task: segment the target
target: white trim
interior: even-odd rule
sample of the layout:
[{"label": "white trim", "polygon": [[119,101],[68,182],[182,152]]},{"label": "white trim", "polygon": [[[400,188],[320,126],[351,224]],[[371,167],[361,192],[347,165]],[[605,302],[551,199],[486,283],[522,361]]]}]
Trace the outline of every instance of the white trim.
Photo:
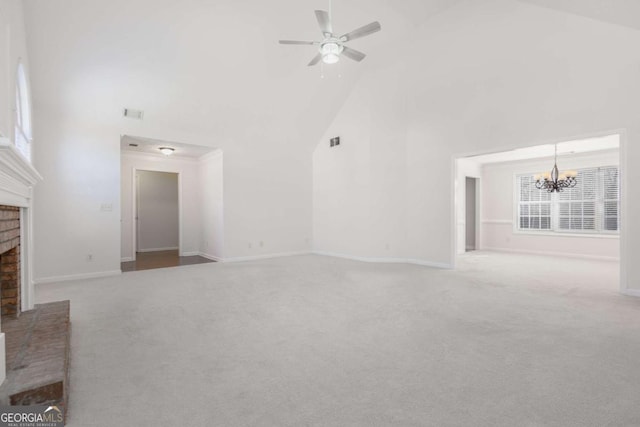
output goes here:
[{"label": "white trim", "polygon": [[190,157],[173,154],[171,156],[167,156],[161,153],[148,152],[134,151],[130,151],[125,149],[121,149],[121,155],[125,157],[141,159],[149,159],[149,157],[153,158],[162,159],[178,160],[183,161],[195,163],[199,161],[197,157]]},{"label": "white trim", "polygon": [[528,235],[533,236],[556,237],[567,237],[590,238],[619,239],[621,235],[610,233],[594,233],[574,232],[576,233],[568,232],[559,232],[537,231],[528,231],[518,230],[513,232],[513,235]]},{"label": "white trim", "polygon": [[121,262],[129,262],[136,261],[132,258],[134,257],[123,257],[122,259],[121,257]]},{"label": "white trim", "polygon": [[0,384],[2,384],[6,378],[6,365],[5,334],[0,332]]},{"label": "white trim", "polygon": [[16,148],[12,142],[7,138],[0,138],[0,165],[2,166],[1,170],[11,179],[22,185],[22,186],[31,187],[43,179],[41,175],[37,171],[24,157]]},{"label": "white trim", "polygon": [[262,255],[248,256],[239,257],[223,258],[219,260],[224,263],[235,262],[240,262],[258,260],[276,258],[293,256],[306,255],[310,254],[310,251],[301,251],[297,252],[287,252],[267,254]]},{"label": "white trim", "polygon": [[628,274],[627,267],[629,260],[629,252],[628,248],[629,240],[629,235],[627,227],[628,221],[628,199],[629,193],[627,190],[628,185],[627,172],[629,163],[627,154],[628,140],[628,134],[625,128],[617,133],[620,135],[619,157],[620,191],[619,229],[620,241],[619,239],[620,249],[620,289],[623,293],[629,291],[628,286]]},{"label": "white trim", "polygon": [[594,255],[577,254],[562,252],[538,251],[518,249],[502,248],[490,247],[486,247],[482,250],[490,251],[508,253],[513,253],[548,256],[569,258],[576,259],[582,259],[603,261],[614,262],[618,262],[621,260],[617,257],[613,257]]},{"label": "white trim", "polygon": [[[156,248],[144,249],[140,249],[137,251],[141,253],[152,252],[166,251],[173,250],[179,250],[179,247],[167,247],[165,248]],[[182,256],[188,256],[186,255],[179,255]]]},{"label": "white trim", "polygon": [[640,289],[623,289],[619,291],[621,292],[620,293],[627,296],[636,297],[640,297]]},{"label": "white trim", "polygon": [[196,253],[197,255],[210,260],[218,262],[224,262],[224,259],[220,257],[213,255],[208,254],[203,252],[198,252],[200,253]]},{"label": "white trim", "polygon": [[200,252],[196,251],[192,251],[190,252],[184,252],[180,255],[181,257],[190,256],[199,256],[200,254]]},{"label": "white trim", "polygon": [[423,266],[442,269],[453,269],[453,265],[449,264],[417,259],[405,258],[377,257],[364,257],[332,252],[320,251],[312,251],[313,254],[317,255],[334,257],[369,263],[383,263],[406,264],[410,264]]},{"label": "white trim", "polygon": [[142,250],[138,252],[149,252],[163,250],[173,250],[178,249],[180,256],[184,256],[182,252],[184,232],[183,231],[183,221],[184,217],[183,208],[183,187],[182,176],[183,172],[179,169],[175,169],[171,167],[162,167],[165,165],[162,165],[150,168],[144,168],[132,167],[132,237],[131,241],[132,247],[132,257],[135,262],[138,243],[138,225],[137,221],[138,211],[138,185],[137,172],[142,171],[172,173],[177,174],[178,182],[178,220],[179,244],[178,248]]},{"label": "white trim", "polygon": [[74,275],[55,276],[47,277],[34,280],[34,284],[42,284],[69,281],[81,280],[99,278],[110,277],[119,275],[123,272],[120,270],[110,270],[112,271],[107,271],[92,273],[72,274]]}]

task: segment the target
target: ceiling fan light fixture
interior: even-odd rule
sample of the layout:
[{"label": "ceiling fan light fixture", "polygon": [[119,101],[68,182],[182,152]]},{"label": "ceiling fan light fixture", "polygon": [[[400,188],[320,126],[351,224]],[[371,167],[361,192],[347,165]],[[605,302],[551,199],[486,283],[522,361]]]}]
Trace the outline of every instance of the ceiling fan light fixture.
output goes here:
[{"label": "ceiling fan light fixture", "polygon": [[327,64],[333,64],[338,62],[340,58],[339,56],[343,49],[341,45],[335,42],[331,41],[332,42],[322,43],[320,50],[322,57],[322,61]]}]

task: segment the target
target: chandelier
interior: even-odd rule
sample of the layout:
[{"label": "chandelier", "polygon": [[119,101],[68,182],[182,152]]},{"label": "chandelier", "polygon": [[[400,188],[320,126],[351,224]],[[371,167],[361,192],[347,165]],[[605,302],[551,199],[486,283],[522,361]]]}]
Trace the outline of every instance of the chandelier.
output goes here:
[{"label": "chandelier", "polygon": [[564,188],[573,188],[577,183],[576,177],[578,172],[572,170],[561,173],[560,174],[557,165],[557,143],[555,146],[554,165],[551,171],[534,176],[536,188],[541,190],[545,190],[551,193],[554,192],[560,192],[564,190]]}]

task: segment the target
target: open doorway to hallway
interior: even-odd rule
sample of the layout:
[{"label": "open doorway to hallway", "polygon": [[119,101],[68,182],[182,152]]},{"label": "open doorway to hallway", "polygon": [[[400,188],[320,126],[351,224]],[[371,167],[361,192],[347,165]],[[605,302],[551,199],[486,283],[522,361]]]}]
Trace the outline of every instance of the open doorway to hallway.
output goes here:
[{"label": "open doorway to hallway", "polygon": [[179,196],[179,173],[136,170],[135,212],[136,242],[136,258],[141,253],[174,251],[179,252],[179,213],[180,209]]},{"label": "open doorway to hallway", "polygon": [[121,238],[121,271],[127,271],[176,266],[222,260],[223,253],[223,237],[222,151],[215,148],[168,142],[124,135],[121,140],[121,199],[122,203]]},{"label": "open doorway to hallway", "polygon": [[[531,147],[456,159],[455,213],[456,217],[456,251],[459,257],[476,257],[474,265],[481,268],[489,252],[553,257],[561,260],[572,258],[613,263],[616,269],[620,268],[621,249],[620,236],[623,231],[620,214],[622,201],[621,183],[620,136],[616,134]],[[609,288],[617,290],[619,284],[611,283]],[[554,164],[558,170],[555,181]],[[468,253],[470,247],[478,250]],[[477,189],[473,185],[473,181],[478,182]],[[475,205],[477,218],[473,216]],[[460,265],[470,262],[465,259]]]}]

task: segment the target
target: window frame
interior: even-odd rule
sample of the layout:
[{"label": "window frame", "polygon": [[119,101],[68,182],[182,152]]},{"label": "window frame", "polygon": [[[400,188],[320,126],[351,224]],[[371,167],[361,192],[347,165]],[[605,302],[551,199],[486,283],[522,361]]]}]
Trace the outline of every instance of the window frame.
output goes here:
[{"label": "window frame", "polygon": [[13,142],[16,148],[30,164],[31,163],[33,138],[32,123],[32,115],[30,89],[26,70],[21,60],[16,67],[15,82],[15,101],[14,134]]},{"label": "window frame", "polygon": [[[536,173],[515,173],[513,177],[513,213],[514,217],[513,224],[513,234],[544,236],[569,237],[612,238],[616,239],[620,237],[620,229],[622,224],[620,206],[621,208],[621,185],[620,172],[621,166],[613,164],[579,168],[577,171],[597,169],[596,187],[595,212],[596,210],[595,219],[596,228],[593,230],[577,230],[559,229],[559,222],[560,215],[559,211],[560,201],[557,193],[551,193],[550,209],[551,219],[551,229],[526,229],[520,228],[520,207],[521,199],[520,177],[531,177]],[[611,201],[611,199],[605,199],[603,190],[604,182],[601,176],[601,171],[610,168],[616,168],[618,175],[618,187],[617,212],[618,230],[606,230],[604,225],[605,217],[604,211],[605,201]]]}]

